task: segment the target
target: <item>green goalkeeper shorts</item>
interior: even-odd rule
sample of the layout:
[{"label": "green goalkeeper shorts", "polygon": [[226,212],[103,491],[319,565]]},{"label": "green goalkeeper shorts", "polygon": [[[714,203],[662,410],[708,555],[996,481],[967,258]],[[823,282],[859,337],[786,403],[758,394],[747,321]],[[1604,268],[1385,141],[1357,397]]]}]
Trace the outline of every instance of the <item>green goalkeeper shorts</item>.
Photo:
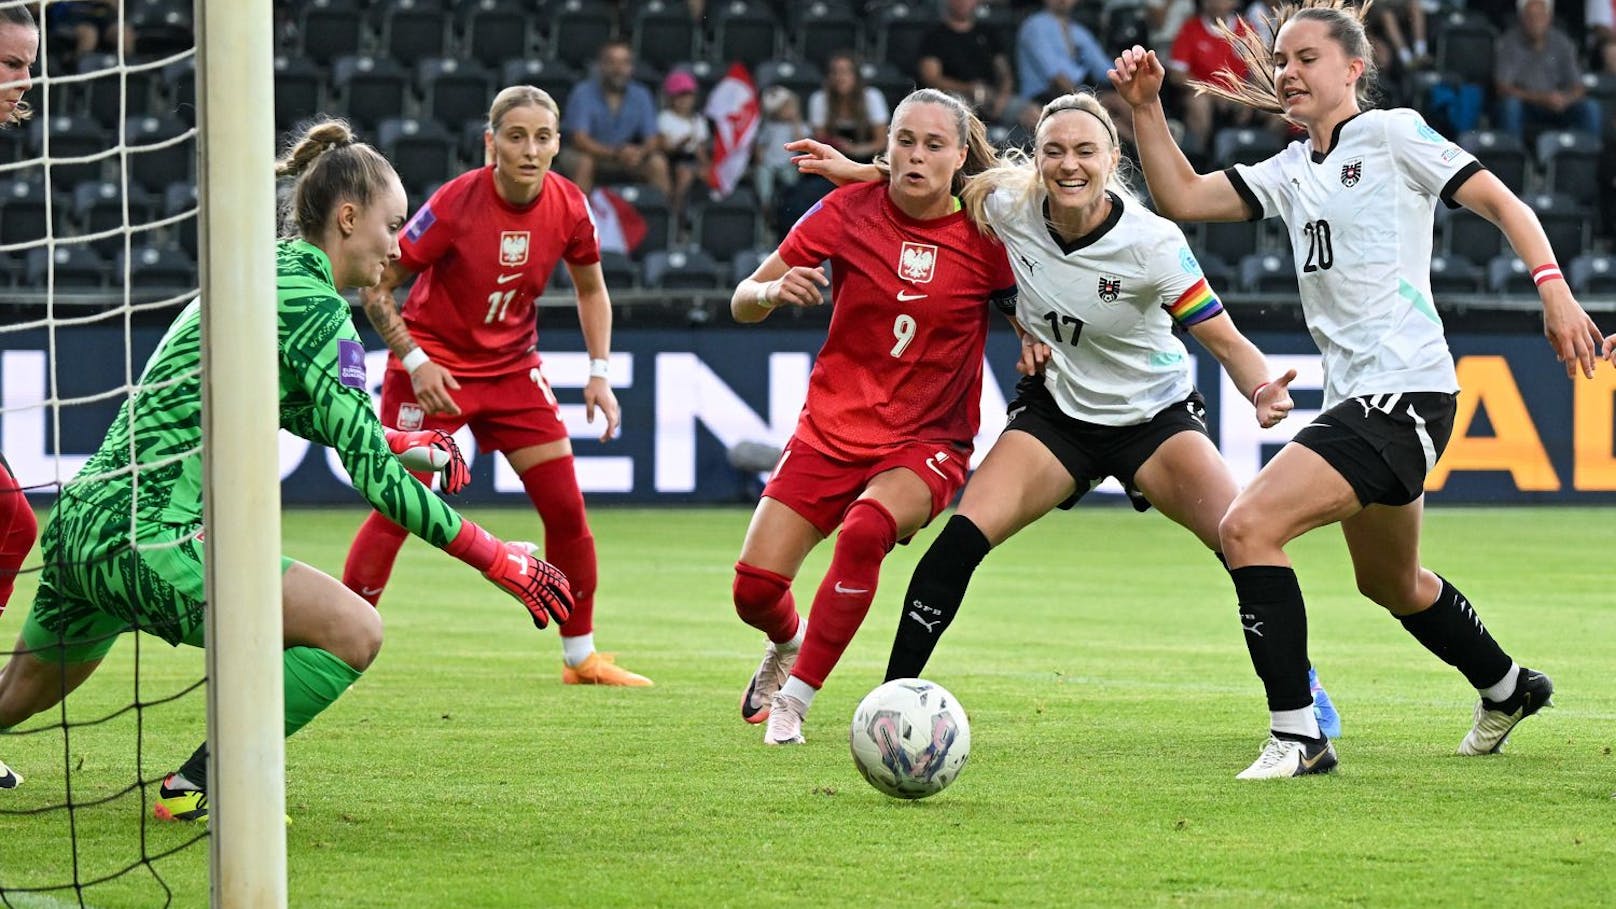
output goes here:
[{"label": "green goalkeeper shorts", "polygon": [[[92,662],[104,657],[122,633],[135,630],[148,632],[175,646],[182,644],[204,646],[204,546],[197,534],[201,525],[148,525],[141,528],[131,546],[127,519],[90,506],[63,511],[59,506],[51,516],[41,538],[43,562],[38,589],[22,631],[24,648],[42,660],[64,663]],[[283,574],[293,561],[282,556]]]}]

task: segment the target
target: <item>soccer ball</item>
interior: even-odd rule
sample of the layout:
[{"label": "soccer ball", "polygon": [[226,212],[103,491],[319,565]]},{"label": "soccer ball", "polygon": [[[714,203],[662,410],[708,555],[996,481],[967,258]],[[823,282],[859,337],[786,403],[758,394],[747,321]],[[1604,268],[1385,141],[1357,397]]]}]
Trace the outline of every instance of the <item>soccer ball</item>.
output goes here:
[{"label": "soccer ball", "polygon": [[933,795],[950,785],[958,776],[969,756],[971,732],[965,711],[945,688],[924,680],[911,678],[889,681],[870,692],[857,707],[851,724],[850,745],[855,764],[867,782],[876,789],[895,798],[918,799]]}]

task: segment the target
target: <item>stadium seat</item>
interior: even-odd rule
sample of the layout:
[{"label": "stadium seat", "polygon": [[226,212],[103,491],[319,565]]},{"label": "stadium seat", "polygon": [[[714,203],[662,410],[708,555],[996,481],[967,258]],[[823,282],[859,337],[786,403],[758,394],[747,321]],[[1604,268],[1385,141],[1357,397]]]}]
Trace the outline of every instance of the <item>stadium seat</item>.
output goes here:
[{"label": "stadium seat", "polygon": [[769,59],[779,56],[778,24],[773,13],[763,6],[750,4],[743,0],[730,0],[709,13],[715,22],[714,39],[708,53],[714,63],[725,66],[732,62],[741,62],[751,69]]},{"label": "stadium seat", "polygon": [[139,0],[125,4],[125,20],[137,35],[136,53],[147,57],[162,57],[188,50],[194,45],[193,12],[192,4],[186,0]]},{"label": "stadium seat", "polygon": [[1597,185],[1600,156],[1604,152],[1599,137],[1582,132],[1557,130],[1541,133],[1536,140],[1536,155],[1538,164],[1545,172],[1548,191],[1574,197],[1588,193]]},{"label": "stadium seat", "polygon": [[1616,110],[1616,73],[1606,72],[1585,72],[1583,76],[1583,81],[1587,90],[1588,96],[1600,104],[1603,111],[1609,113]]},{"label": "stadium seat", "polygon": [[162,84],[167,88],[168,102],[160,106],[155,105],[145,111],[132,109],[131,113],[156,112],[161,111],[162,115],[175,117],[188,127],[194,126],[197,121],[195,61],[189,57],[164,66],[161,71]]},{"label": "stadium seat", "polygon": [[172,184],[166,188],[163,198],[163,218],[173,218],[189,212],[189,216],[182,218],[169,226],[168,231],[178,246],[194,260],[198,258],[197,186],[193,182],[185,181]]},{"label": "stadium seat", "polygon": [[1101,46],[1107,48],[1126,48],[1134,45],[1151,46],[1150,28],[1145,4],[1130,2],[1108,2],[1102,8],[1102,31],[1096,34],[1101,40]]},{"label": "stadium seat", "polygon": [[1208,284],[1214,293],[1221,295],[1236,291],[1238,287],[1238,276],[1234,269],[1218,256],[1197,256],[1197,261]]},{"label": "stadium seat", "polygon": [[1436,37],[1436,69],[1468,82],[1491,87],[1494,79],[1494,49],[1496,33],[1493,27],[1483,17],[1455,12],[1444,18],[1434,17],[1441,28]]},{"label": "stadium seat", "polygon": [[672,250],[659,250],[647,254],[644,260],[644,280],[647,287],[668,290],[712,290],[721,287],[723,272],[715,261],[699,248],[683,248]]},{"label": "stadium seat", "polygon": [[865,83],[879,90],[887,102],[889,111],[895,109],[897,104],[915,88],[914,76],[907,75],[896,65],[883,62],[866,61],[860,64],[860,73]]},{"label": "stadium seat", "polygon": [[1588,251],[1590,212],[1573,198],[1544,193],[1527,196],[1523,199],[1534,210],[1550,242],[1558,261],[1567,262]]},{"label": "stadium seat", "polygon": [[171,183],[192,178],[196,143],[195,136],[170,143],[188,131],[188,126],[176,117],[137,116],[129,118],[125,126],[125,138],[129,149],[127,158],[130,179],[151,192],[161,192]]},{"label": "stadium seat", "polygon": [[1535,284],[1525,263],[1512,252],[1506,252],[1494,257],[1487,265],[1488,289],[1495,293],[1530,295],[1536,296]]},{"label": "stadium seat", "polygon": [[[176,295],[197,286],[197,270],[194,262],[184,251],[173,247],[143,245],[132,248],[128,257],[131,295],[138,299],[159,299]],[[124,270],[124,254],[120,251],[114,260],[113,268],[115,280],[120,281]]]},{"label": "stadium seat", "polygon": [[[564,62],[543,60],[536,57],[509,61],[504,66],[502,72],[502,85],[529,84],[548,92],[558,105],[565,103],[572,86],[584,77]],[[486,102],[481,109],[486,110]]]},{"label": "stadium seat", "polygon": [[44,239],[47,234],[47,195],[42,181],[13,179],[6,182],[0,192],[0,245],[9,245]]},{"label": "stadium seat", "polygon": [[1214,134],[1213,147],[1215,166],[1220,169],[1237,164],[1256,164],[1283,150],[1284,141],[1267,129],[1257,128],[1223,128]]},{"label": "stadium seat", "polygon": [[403,70],[390,59],[360,55],[341,57],[333,64],[333,83],[342,96],[342,105],[348,117],[363,128],[372,128],[383,119],[398,116],[405,106],[407,78]]},{"label": "stadium seat", "polygon": [[1227,262],[1240,262],[1259,249],[1260,222],[1243,221],[1239,222],[1211,222],[1201,225],[1198,231],[1200,238],[1196,249],[1197,253],[1219,258]]},{"label": "stadium seat", "polygon": [[1501,233],[1497,227],[1480,216],[1467,210],[1462,209],[1452,211],[1443,218],[1442,225],[1444,240],[1442,247],[1448,255],[1462,257],[1477,265],[1483,265],[1491,261],[1501,250],[1503,241]]},{"label": "stadium seat", "polygon": [[1433,295],[1439,298],[1453,294],[1474,294],[1482,291],[1486,276],[1481,268],[1464,257],[1435,255],[1431,258],[1430,271],[1430,281]]},{"label": "stadium seat", "polygon": [[362,30],[362,17],[355,0],[309,0],[302,10],[299,32],[301,36],[303,54],[319,64],[328,65],[340,57],[358,54],[361,48]]},{"label": "stadium seat", "polygon": [[61,244],[52,249],[37,246],[27,252],[24,286],[39,289],[45,289],[53,279],[55,288],[78,290],[90,290],[103,288],[108,285],[109,265],[86,244]]},{"label": "stadium seat", "polygon": [[[72,215],[84,234],[92,234],[145,224],[153,221],[157,210],[156,197],[132,182],[128,188],[128,222],[125,221],[125,194],[119,181],[86,181],[73,188]],[[102,256],[109,257],[121,252],[125,246],[122,231],[89,244]],[[152,231],[136,231],[131,236],[131,242],[138,244],[148,242],[152,236]]]},{"label": "stadium seat", "polygon": [[673,69],[676,64],[696,56],[698,27],[684,2],[667,3],[662,0],[650,0],[634,14],[632,29],[632,43],[636,59],[665,71]]},{"label": "stadium seat", "polygon": [[913,76],[919,60],[920,45],[925,34],[937,21],[935,4],[919,0],[918,4],[896,2],[883,8],[877,15],[876,44],[874,58],[897,66],[900,70]]},{"label": "stadium seat", "polygon": [[275,126],[277,130],[289,130],[297,123],[310,118],[323,109],[321,98],[325,79],[323,69],[305,58],[281,55],[274,58],[274,108]]},{"label": "stadium seat", "polygon": [[9,128],[0,130],[0,164],[11,163],[23,159],[27,138],[25,131]]},{"label": "stadium seat", "polygon": [[791,30],[795,37],[794,45],[800,59],[823,68],[833,53],[850,50],[861,54],[863,50],[863,36],[859,21],[848,6],[823,0],[816,0],[798,8],[802,10]]},{"label": "stadium seat", "polygon": [[1590,253],[1576,257],[1570,264],[1569,280],[1576,293],[1590,295],[1611,296],[1616,295],[1616,255]]},{"label": "stadium seat", "polygon": [[124,116],[147,113],[154,109],[153,94],[161,75],[157,70],[124,71],[121,84],[116,55],[96,53],[81,56],[78,61],[78,74],[101,73],[79,84],[88,114],[104,127],[113,128]]},{"label": "stadium seat", "polygon": [[809,63],[802,63],[784,60],[771,60],[760,65],[754,74],[759,92],[773,85],[781,85],[793,91],[799,97],[799,110],[805,110],[805,105],[801,102],[823,85],[823,75],[819,68]]},{"label": "stadium seat", "polygon": [[489,67],[497,67],[521,61],[529,56],[529,14],[520,5],[508,0],[479,0],[461,8],[460,18],[465,50],[471,58]]},{"label": "stadium seat", "polygon": [[586,67],[596,59],[600,47],[615,36],[615,20],[613,7],[599,0],[565,0],[557,10],[550,26],[549,52],[552,57],[575,67]]},{"label": "stadium seat", "polygon": [[758,241],[762,205],[751,191],[743,187],[737,189],[726,198],[695,201],[693,237],[698,246],[720,261],[728,261],[739,251],[753,247]]},{"label": "stadium seat", "polygon": [[493,74],[476,62],[450,57],[422,59],[416,66],[416,85],[425,104],[424,111],[445,128],[457,128],[477,111],[486,111],[494,95]]},{"label": "stadium seat", "polygon": [[437,121],[408,118],[390,118],[382,121],[378,128],[378,147],[395,168],[402,182],[413,198],[417,197],[421,189],[430,183],[442,182],[455,174],[455,139]]},{"label": "stadium seat", "polygon": [[735,285],[750,277],[774,250],[770,248],[764,248],[755,247],[738,251],[731,260],[730,273],[730,284]]},{"label": "stadium seat", "polygon": [[601,266],[606,285],[609,290],[635,288],[639,283],[639,268],[628,255],[616,252],[604,251],[601,254]]},{"label": "stadium seat", "polygon": [[1526,166],[1526,153],[1520,138],[1509,132],[1493,130],[1473,130],[1459,136],[1457,144],[1471,153],[1509,188],[1517,193],[1521,192],[1525,184]]},{"label": "stadium seat", "polygon": [[381,12],[378,30],[382,36],[381,46],[390,57],[406,66],[411,66],[423,58],[443,55],[447,48],[448,31],[446,15],[436,0],[394,0],[385,4],[378,4],[374,9]]},{"label": "stadium seat", "polygon": [[[79,181],[101,179],[104,162],[117,159],[111,155],[95,161],[72,163],[54,163],[60,159],[88,156],[104,152],[112,147],[114,137],[88,116],[58,115],[48,119],[51,164],[49,168],[51,185],[54,191],[69,191]],[[45,154],[44,144],[47,121],[41,117],[29,121],[29,155],[40,156]]]},{"label": "stadium seat", "polygon": [[1299,295],[1299,287],[1292,261],[1287,257],[1271,253],[1251,254],[1240,260],[1240,284],[1246,292],[1283,294],[1293,296]]},{"label": "stadium seat", "polygon": [[612,187],[613,191],[631,204],[646,222],[647,232],[636,253],[642,259],[650,252],[667,250],[671,236],[671,207],[669,201],[661,191],[650,185],[633,184]]}]

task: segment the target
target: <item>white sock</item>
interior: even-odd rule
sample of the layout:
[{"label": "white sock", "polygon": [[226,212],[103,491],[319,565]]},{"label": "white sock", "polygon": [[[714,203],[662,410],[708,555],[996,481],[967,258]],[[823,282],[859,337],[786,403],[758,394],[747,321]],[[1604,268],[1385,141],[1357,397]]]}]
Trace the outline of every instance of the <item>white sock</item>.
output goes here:
[{"label": "white sock", "polygon": [[1513,660],[1509,669],[1501,680],[1488,688],[1479,690],[1480,696],[1496,703],[1505,700],[1515,692],[1521,668]]},{"label": "white sock", "polygon": [[803,703],[805,709],[811,705],[816,694],[817,690],[793,674],[782,687],[780,693],[797,699]]},{"label": "white sock", "polygon": [[1405,48],[1398,51],[1398,56],[1401,62],[1405,65],[1409,64],[1413,58],[1412,52],[1409,49]]},{"label": "white sock", "polygon": [[1424,57],[1428,55],[1428,51],[1427,42],[1423,40],[1416,40],[1414,43],[1414,51],[1416,56],[1420,57]]},{"label": "white sock", "polygon": [[582,635],[569,637],[565,636],[561,637],[565,665],[575,667],[583,663],[595,650],[592,632]]},{"label": "white sock", "polygon": [[806,619],[799,617],[799,626],[794,636],[787,642],[783,642],[775,645],[778,651],[787,652],[791,652],[799,650],[805,638],[807,623]]},{"label": "white sock", "polygon": [[1295,710],[1271,711],[1271,731],[1303,736],[1313,739],[1322,737],[1313,708],[1310,704],[1309,706]]}]

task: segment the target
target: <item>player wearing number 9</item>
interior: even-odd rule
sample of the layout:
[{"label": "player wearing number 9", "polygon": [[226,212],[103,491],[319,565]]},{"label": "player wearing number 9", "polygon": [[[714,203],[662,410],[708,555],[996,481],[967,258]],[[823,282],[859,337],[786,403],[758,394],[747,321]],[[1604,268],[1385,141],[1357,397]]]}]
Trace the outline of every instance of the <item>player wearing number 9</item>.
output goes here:
[{"label": "player wearing number 9", "polygon": [[[1114,124],[1104,107],[1089,93],[1054,98],[1040,113],[1031,161],[1013,154],[1004,164],[972,177],[962,195],[968,215],[1004,242],[1019,285],[1014,319],[1022,328],[1021,381],[1006,429],[967,485],[959,509],[923,556],[905,593],[886,678],[918,677],[957,611],[975,569],[991,549],[1056,507],[1069,508],[1108,475],[1123,481],[1140,510],[1151,505],[1187,529],[1216,554],[1219,522],[1239,488],[1207,434],[1202,397],[1194,388],[1190,360],[1174,328],[1185,329],[1223,364],[1262,426],[1276,425],[1293,406],[1287,390],[1294,371],[1274,378],[1262,354],[1238,331],[1207,283],[1178,226],[1147,211],[1117,174],[1122,160]],[[830,149],[808,145],[799,166],[838,181],[873,178],[877,168],[851,165]],[[1335,712],[1320,688],[1318,709],[1327,723]]]},{"label": "player wearing number 9", "polygon": [[[893,115],[887,146],[891,179],[836,189],[803,215],[779,247],[734,293],[731,310],[738,322],[759,322],[780,306],[819,306],[825,279],[818,266],[829,261],[833,277],[830,329],[812,371],[806,405],[753,516],[736,568],[734,603],[741,618],[769,636],[768,651],[741,700],[743,719],[768,723],[766,743],[798,743],[806,709],[863,620],[875,595],[881,561],[897,541],[906,541],[945,507],[962,484],[978,426],[983,354],[993,298],[1011,298],[1015,285],[1001,246],[967,220],[954,193],[966,177],[997,161],[982,125],[956,98],[933,90],[920,90],[903,99]],[[805,629],[788,588],[808,552],[840,527],[830,568],[819,586]]]},{"label": "player wearing number 9", "polygon": [[[45,530],[39,587],[14,656],[0,673],[0,730],[53,706],[90,676],[123,632],[139,628],[173,644],[204,645],[202,478],[201,302],[193,301],[172,324],[148,362],[130,404],[120,409],[99,450],[62,490]],[[504,544],[459,515],[402,467],[373,412],[365,377],[364,352],[341,289],[373,285],[398,254],[397,234],[406,216],[404,191],[390,163],[337,120],[312,123],[277,164],[277,174],[292,179],[285,220],[294,235],[276,245],[279,421],[283,429],[336,450],[358,493],[400,526],[472,566],[524,605],[536,625],[565,620],[572,606],[565,578],[517,544]],[[285,691],[284,733],[291,735],[337,699],[375,659],[382,642],[382,624],[376,612],[334,578],[300,562],[281,560]],[[206,815],[206,748],[199,748],[180,773],[166,779],[155,812],[164,819],[198,820]]]},{"label": "player wearing number 9", "polygon": [[[593,424],[597,409],[603,418],[602,442],[616,433],[620,414],[607,372],[613,314],[600,263],[599,242],[586,199],[575,184],[550,169],[560,146],[559,109],[546,91],[519,84],[500,91],[491,103],[485,134],[486,165],[445,183],[412,217],[401,236],[401,257],[361,299],[367,315],[391,350],[381,396],[381,421],[401,431],[434,430],[452,433],[468,425],[481,451],[502,453],[520,479],[543,524],[545,556],[570,578],[577,606],[561,628],[564,683],[650,686],[650,680],[615,665],[610,657],[594,652],[593,622],[597,569],[596,552],[576,474],[569,435],[537,354],[536,302],[558,264],[564,263],[572,279],[591,370],[583,392],[586,419]],[[343,582],[373,604],[380,600],[406,533],[380,513],[373,513],[358,530],[345,565]],[[416,277],[400,313],[393,290]]]}]

